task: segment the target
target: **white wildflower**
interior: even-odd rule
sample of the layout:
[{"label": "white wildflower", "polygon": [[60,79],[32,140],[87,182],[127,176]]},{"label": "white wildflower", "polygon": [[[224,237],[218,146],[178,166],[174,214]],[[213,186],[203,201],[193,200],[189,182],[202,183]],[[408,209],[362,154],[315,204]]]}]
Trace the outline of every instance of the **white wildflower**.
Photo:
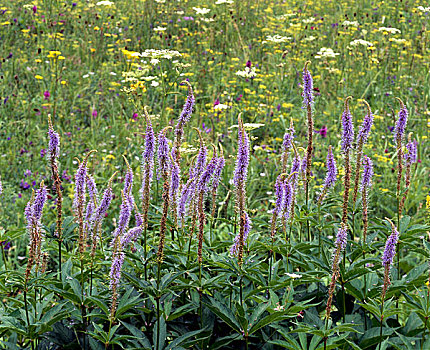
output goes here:
[{"label": "white wildflower", "polygon": [[324,47],[320,49],[315,57],[318,58],[335,58],[337,55],[341,55],[339,53],[335,53],[331,48],[326,48]]},{"label": "white wildflower", "polygon": [[250,67],[245,67],[245,70],[241,71],[237,71],[235,74],[241,77],[248,78],[253,78],[257,75],[255,69],[255,67],[249,68]]},{"label": "white wildflower", "polygon": [[352,26],[357,27],[359,26],[359,22],[357,21],[351,21],[345,20],[342,24],[342,25],[347,26]]},{"label": "white wildflower", "polygon": [[373,46],[373,43],[370,42],[362,39],[357,39],[352,41],[351,40],[350,45],[355,47],[356,46],[360,45],[367,46]]},{"label": "white wildflower", "polygon": [[390,27],[380,27],[378,30],[378,31],[387,32],[391,34],[401,33],[401,31],[399,29]]},{"label": "white wildflower", "polygon": [[204,15],[208,14],[211,10],[212,9],[205,8],[193,7],[193,9],[196,13],[198,15]]},{"label": "white wildflower", "polygon": [[261,42],[263,43],[263,44],[267,42],[271,42],[278,43],[286,42],[292,39],[291,38],[291,37],[282,36],[278,35],[274,35],[274,36],[269,35],[266,37],[266,41]]},{"label": "white wildflower", "polygon": [[98,6],[105,6],[109,7],[114,5],[114,3],[110,1],[104,0],[105,1],[100,1],[95,4]]}]

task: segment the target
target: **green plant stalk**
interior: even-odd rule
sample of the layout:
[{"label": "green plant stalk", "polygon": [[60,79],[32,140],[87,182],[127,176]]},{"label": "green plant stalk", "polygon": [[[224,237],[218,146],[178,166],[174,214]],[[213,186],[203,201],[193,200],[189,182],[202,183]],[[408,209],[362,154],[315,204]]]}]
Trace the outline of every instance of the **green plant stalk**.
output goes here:
[{"label": "green plant stalk", "polygon": [[160,297],[161,299],[160,291],[160,287],[161,263],[162,262],[158,261],[157,268],[157,297],[156,299],[157,303],[156,308],[157,306],[157,326],[156,333],[157,331],[156,338],[156,344],[155,350],[159,350],[160,334]]},{"label": "green plant stalk", "polygon": [[380,331],[379,344],[379,350],[381,350],[382,342],[382,337],[383,321],[383,314],[384,302],[384,298],[382,298],[381,309],[380,327]]},{"label": "green plant stalk", "polygon": [[[29,319],[28,305],[27,296],[27,281],[25,282],[24,291],[24,304],[26,317],[27,323],[27,327],[29,333],[30,322]],[[32,350],[34,350],[34,345],[33,341],[30,336],[30,334],[28,334],[28,335],[30,339]]]},{"label": "green plant stalk", "polygon": [[148,280],[147,269],[147,227],[145,223],[144,228],[144,276],[146,282]]}]

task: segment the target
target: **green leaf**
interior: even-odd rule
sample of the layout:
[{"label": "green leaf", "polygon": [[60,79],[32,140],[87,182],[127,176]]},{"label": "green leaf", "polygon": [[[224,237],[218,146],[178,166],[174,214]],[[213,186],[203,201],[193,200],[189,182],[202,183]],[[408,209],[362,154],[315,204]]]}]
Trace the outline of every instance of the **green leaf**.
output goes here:
[{"label": "green leaf", "polygon": [[210,298],[210,305],[209,303],[205,303],[206,306],[216,315],[220,318],[228,325],[234,330],[240,334],[241,334],[241,328],[232,311],[223,304],[212,298]]}]

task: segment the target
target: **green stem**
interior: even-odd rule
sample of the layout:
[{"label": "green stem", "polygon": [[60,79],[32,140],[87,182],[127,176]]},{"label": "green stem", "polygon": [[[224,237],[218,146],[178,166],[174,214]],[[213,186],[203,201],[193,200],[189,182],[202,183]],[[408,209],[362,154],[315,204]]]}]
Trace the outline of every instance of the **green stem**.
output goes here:
[{"label": "green stem", "polygon": [[380,326],[380,331],[379,346],[379,350],[381,350],[382,342],[382,337],[383,321],[383,313],[384,303],[384,299],[382,299],[381,307],[381,311]]},{"label": "green stem", "polygon": [[144,232],[144,276],[146,282],[148,280],[147,271],[147,228],[145,223]]},{"label": "green stem", "polygon": [[157,331],[156,338],[156,345],[155,349],[158,350],[159,350],[160,340],[160,297],[161,299],[160,292],[160,277],[161,271],[160,273],[161,268],[161,264],[162,263],[158,262],[157,277],[157,295],[156,300],[157,306],[156,304],[157,310],[157,328],[156,333]]}]

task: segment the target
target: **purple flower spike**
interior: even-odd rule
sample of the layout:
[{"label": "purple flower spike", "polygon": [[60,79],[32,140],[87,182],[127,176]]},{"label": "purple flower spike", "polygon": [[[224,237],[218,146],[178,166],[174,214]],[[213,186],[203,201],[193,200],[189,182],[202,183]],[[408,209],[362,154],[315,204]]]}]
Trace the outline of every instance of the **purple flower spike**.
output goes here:
[{"label": "purple flower spike", "polygon": [[188,86],[188,95],[182,111],[179,117],[175,130],[175,134],[177,135],[179,134],[182,138],[182,130],[185,124],[190,120],[194,104],[195,104],[195,99],[194,97],[192,88],[189,82],[185,81],[184,81]]},{"label": "purple flower spike", "polygon": [[385,247],[382,258],[382,262],[385,267],[391,267],[393,261],[396,254],[396,246],[398,242],[399,237],[399,233],[397,229],[391,221],[387,219],[390,223],[392,227],[392,231],[391,235],[387,239]]},{"label": "purple flower spike", "polygon": [[49,122],[48,135],[49,136],[48,151],[51,159],[53,159],[58,158],[60,150],[60,138],[58,133],[54,130],[50,119],[49,118]]},{"label": "purple flower spike", "polygon": [[325,187],[330,188],[335,184],[337,176],[337,168],[335,159],[332,151],[332,147],[330,145],[328,152],[326,162],[327,160],[327,172],[324,185]]},{"label": "purple flower spike", "polygon": [[113,257],[110,274],[110,289],[113,291],[114,287],[118,286],[120,281],[121,275],[121,270],[124,262],[124,258],[125,256],[123,252],[122,252],[115,254]]},{"label": "purple flower spike", "polygon": [[[75,175],[75,191],[74,195],[73,208],[76,209],[78,208],[80,200],[85,201],[86,178],[87,172],[87,163],[86,159],[81,162]],[[81,203],[82,205],[85,203]]]},{"label": "purple flower spike", "polygon": [[[252,228],[252,223],[247,212],[244,213],[245,217],[244,237],[244,241],[245,243],[247,239]],[[239,248],[239,242],[240,238],[239,233],[235,236],[234,241],[234,242],[231,248],[230,249],[230,254],[234,256],[236,256],[238,254]]]},{"label": "purple flower spike", "polygon": [[364,101],[367,107],[368,111],[368,112],[364,119],[362,124],[359,129],[357,140],[358,143],[364,144],[366,143],[372,127],[374,118],[369,105],[366,101]]},{"label": "purple flower spike", "polygon": [[200,175],[203,171],[206,165],[207,153],[207,148],[204,144],[201,134],[199,130],[195,128],[199,135],[200,141],[200,146],[196,161],[194,167],[190,169],[190,178],[199,177]]},{"label": "purple flower spike", "polygon": [[166,130],[166,128],[162,130],[161,130],[158,135],[158,148],[157,152],[159,169],[161,173],[164,177],[167,173],[168,175],[169,161],[169,147],[168,140],[165,134]]},{"label": "purple flower spike", "polygon": [[234,184],[237,186],[246,182],[247,175],[249,162],[249,155],[250,151],[249,146],[249,139],[247,134],[243,127],[239,125],[238,132],[238,151],[235,171],[234,172]]},{"label": "purple flower spike", "polygon": [[284,193],[283,206],[284,217],[287,221],[291,214],[291,209],[293,197],[293,189],[289,180],[291,180],[289,178],[284,181],[283,186],[283,195]]},{"label": "purple flower spike", "polygon": [[225,165],[225,160],[223,155],[222,154],[219,158],[218,156],[217,164],[213,177],[212,185],[212,189],[215,191],[216,191],[219,185],[221,178],[221,174],[223,169]]},{"label": "purple flower spike", "polygon": [[345,153],[351,150],[354,139],[354,130],[352,116],[349,109],[349,105],[348,103],[351,98],[350,96],[346,98],[344,111],[342,115],[342,139],[341,148],[344,153]]},{"label": "purple flower spike", "polygon": [[210,161],[207,165],[206,169],[204,171],[201,176],[198,184],[197,187],[198,192],[207,192],[210,181],[216,169],[217,165],[217,158],[215,153],[214,155]]},{"label": "purple flower spike", "polygon": [[372,184],[372,178],[374,173],[373,170],[373,163],[371,159],[367,156],[365,155],[364,154],[362,163],[363,165],[363,170],[361,188],[361,190],[370,188]]},{"label": "purple flower spike", "polygon": [[342,224],[337,233],[336,238],[335,244],[339,251],[343,251],[346,247],[347,243],[347,230],[346,226]]},{"label": "purple flower spike", "polygon": [[130,202],[126,195],[123,192],[123,197],[121,206],[120,207],[120,211],[117,228],[116,229],[113,234],[114,239],[113,239],[112,243],[114,243],[115,239],[119,236],[121,237],[127,229],[131,215],[132,208],[130,206]]},{"label": "purple flower spike", "polygon": [[295,131],[293,126],[291,124],[289,131],[284,134],[282,148],[284,152],[286,152],[292,147],[292,143],[294,139],[294,133]]},{"label": "purple flower spike", "polygon": [[407,153],[404,154],[405,165],[407,166],[411,166],[413,164],[417,162],[418,144],[419,143],[415,140],[413,141],[411,141],[406,144]]},{"label": "purple flower spike", "polygon": [[144,150],[142,154],[142,161],[141,165],[142,169],[142,180],[141,195],[143,196],[146,185],[146,181],[148,181],[148,188],[150,188],[152,183],[154,162],[155,144],[155,137],[151,122],[145,106],[145,113],[147,125],[146,128],[145,139]]},{"label": "purple flower spike", "polygon": [[99,196],[94,178],[92,175],[87,175],[87,183],[88,191],[91,202],[95,205],[97,204],[99,200]]},{"label": "purple flower spike", "polygon": [[394,136],[397,143],[398,138],[403,139],[405,132],[406,127],[408,118],[408,111],[401,99],[397,98],[401,105],[401,108],[399,112],[396,124],[394,130]]},{"label": "purple flower spike", "polygon": [[36,223],[39,223],[42,216],[43,207],[44,207],[47,197],[47,191],[46,186],[44,186],[43,182],[42,182],[39,189],[36,192],[33,207],[33,217]]},{"label": "purple flower spike", "polygon": [[303,104],[306,108],[308,105],[312,106],[314,102],[313,87],[313,79],[307,67],[310,62],[311,61],[307,61],[305,64],[303,72],[303,91],[302,95],[303,99]]},{"label": "purple flower spike", "polygon": [[171,181],[170,182],[170,199],[172,203],[176,203],[177,201],[178,191],[180,184],[180,168],[177,161],[176,160],[176,148],[172,147],[170,160],[169,163]]},{"label": "purple flower spike", "polygon": [[283,197],[284,190],[283,179],[283,175],[279,175],[277,178],[275,185],[275,196],[276,198],[274,212],[278,215],[281,213],[284,201],[284,195]]}]

